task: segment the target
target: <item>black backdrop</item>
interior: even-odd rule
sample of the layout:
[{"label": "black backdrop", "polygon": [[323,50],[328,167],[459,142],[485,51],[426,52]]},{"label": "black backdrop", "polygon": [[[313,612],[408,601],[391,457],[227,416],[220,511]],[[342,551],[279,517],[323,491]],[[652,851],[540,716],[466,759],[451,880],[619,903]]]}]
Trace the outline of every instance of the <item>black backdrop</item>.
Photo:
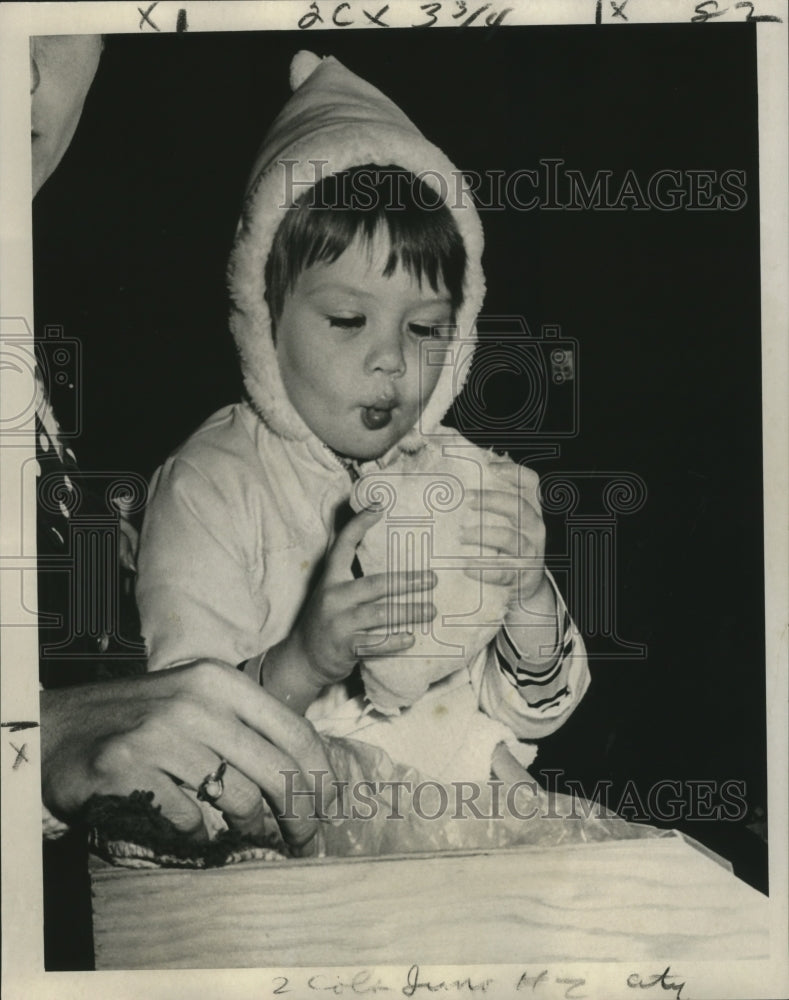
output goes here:
[{"label": "black backdrop", "polygon": [[[540,473],[631,471],[646,482],[647,502],[617,525],[617,627],[622,638],[648,645],[646,660],[607,660],[604,644],[591,639],[593,684],[584,702],[562,731],[544,742],[539,761],[587,784],[609,778],[616,796],[632,779],[644,798],[655,780],[691,781],[741,781],[750,811],[766,804],[759,285],[758,152],[755,31],[743,25],[719,25],[702,31],[692,26],[394,31],[110,37],[73,146],[34,204],[35,332],[57,323],[82,344],[82,432],[75,447],[84,468],[150,473],[210,412],[239,396],[240,382],[226,322],[225,267],[249,164],[267,126],[287,96],[287,68],[293,52],[305,47],[334,55],[385,91],[464,169],[513,171],[555,157],[590,178],[601,168],[646,179],[660,169],[744,170],[748,203],[734,211],[484,211],[489,312],[523,315],[533,332],[552,322],[580,343],[578,435],[562,441],[559,456],[535,464]],[[764,888],[767,870],[748,816],[737,822],[685,821],[678,824],[733,859],[742,874]],[[549,517],[549,549],[559,553],[564,543],[562,517]],[[54,386],[55,405],[68,409],[73,403]]]}]

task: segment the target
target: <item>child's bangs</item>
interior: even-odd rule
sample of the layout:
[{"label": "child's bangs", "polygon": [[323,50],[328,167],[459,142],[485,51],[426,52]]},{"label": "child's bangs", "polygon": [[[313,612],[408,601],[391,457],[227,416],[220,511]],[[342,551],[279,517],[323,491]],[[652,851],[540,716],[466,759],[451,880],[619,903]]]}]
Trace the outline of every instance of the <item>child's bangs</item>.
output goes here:
[{"label": "child's bangs", "polygon": [[390,251],[383,272],[387,278],[400,266],[420,284],[425,279],[436,293],[442,280],[450,296],[454,314],[462,306],[466,256],[464,245],[451,212],[424,180],[400,168],[368,165],[326,177],[300,197],[279,226],[266,267],[267,300],[275,318],[281,313],[285,296],[292,288],[302,271],[318,263],[330,264],[337,260],[357,238],[370,245],[385,233]]}]

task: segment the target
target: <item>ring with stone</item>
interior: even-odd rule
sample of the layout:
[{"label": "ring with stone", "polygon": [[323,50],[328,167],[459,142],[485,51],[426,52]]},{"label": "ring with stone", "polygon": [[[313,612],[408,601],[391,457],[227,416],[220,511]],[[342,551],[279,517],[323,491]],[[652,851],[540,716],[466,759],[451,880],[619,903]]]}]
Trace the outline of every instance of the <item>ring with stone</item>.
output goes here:
[{"label": "ring with stone", "polygon": [[201,782],[197,791],[197,799],[208,802],[214,805],[224,792],[223,776],[227,767],[227,761],[222,759],[216,770],[206,775]]}]

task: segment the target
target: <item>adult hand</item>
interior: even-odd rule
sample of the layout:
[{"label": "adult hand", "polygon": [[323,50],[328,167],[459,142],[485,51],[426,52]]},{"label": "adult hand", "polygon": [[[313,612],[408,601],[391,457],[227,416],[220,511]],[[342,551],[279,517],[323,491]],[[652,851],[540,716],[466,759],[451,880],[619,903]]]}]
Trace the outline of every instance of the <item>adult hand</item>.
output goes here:
[{"label": "adult hand", "polygon": [[314,776],[306,777],[308,771],[325,772],[323,807],[330,810],[333,774],[323,747],[313,727],[239,672],[219,662],[206,660],[174,669],[92,685],[41,692],[42,796],[51,813],[68,821],[92,794],[128,795],[135,790],[153,791],[155,803],[180,831],[198,837],[202,831],[201,809],[179,786],[179,782],[196,790],[205,776],[216,770],[222,758],[229,763],[223,777],[224,791],[216,803],[231,828],[247,833],[261,832],[264,812],[261,790],[278,814],[288,809],[296,818],[281,821],[283,837],[294,848],[303,848],[318,831],[312,796],[297,796],[287,802],[284,771],[299,770],[291,788],[314,791]]}]

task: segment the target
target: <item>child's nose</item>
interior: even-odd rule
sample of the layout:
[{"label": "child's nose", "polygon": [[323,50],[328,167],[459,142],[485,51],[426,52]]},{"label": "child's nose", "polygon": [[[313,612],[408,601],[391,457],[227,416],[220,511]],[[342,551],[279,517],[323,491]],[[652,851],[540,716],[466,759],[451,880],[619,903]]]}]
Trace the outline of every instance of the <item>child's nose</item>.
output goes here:
[{"label": "child's nose", "polygon": [[380,329],[374,335],[374,339],[369,352],[367,362],[370,372],[382,372],[391,376],[402,375],[405,371],[406,365],[401,336],[398,327]]}]

